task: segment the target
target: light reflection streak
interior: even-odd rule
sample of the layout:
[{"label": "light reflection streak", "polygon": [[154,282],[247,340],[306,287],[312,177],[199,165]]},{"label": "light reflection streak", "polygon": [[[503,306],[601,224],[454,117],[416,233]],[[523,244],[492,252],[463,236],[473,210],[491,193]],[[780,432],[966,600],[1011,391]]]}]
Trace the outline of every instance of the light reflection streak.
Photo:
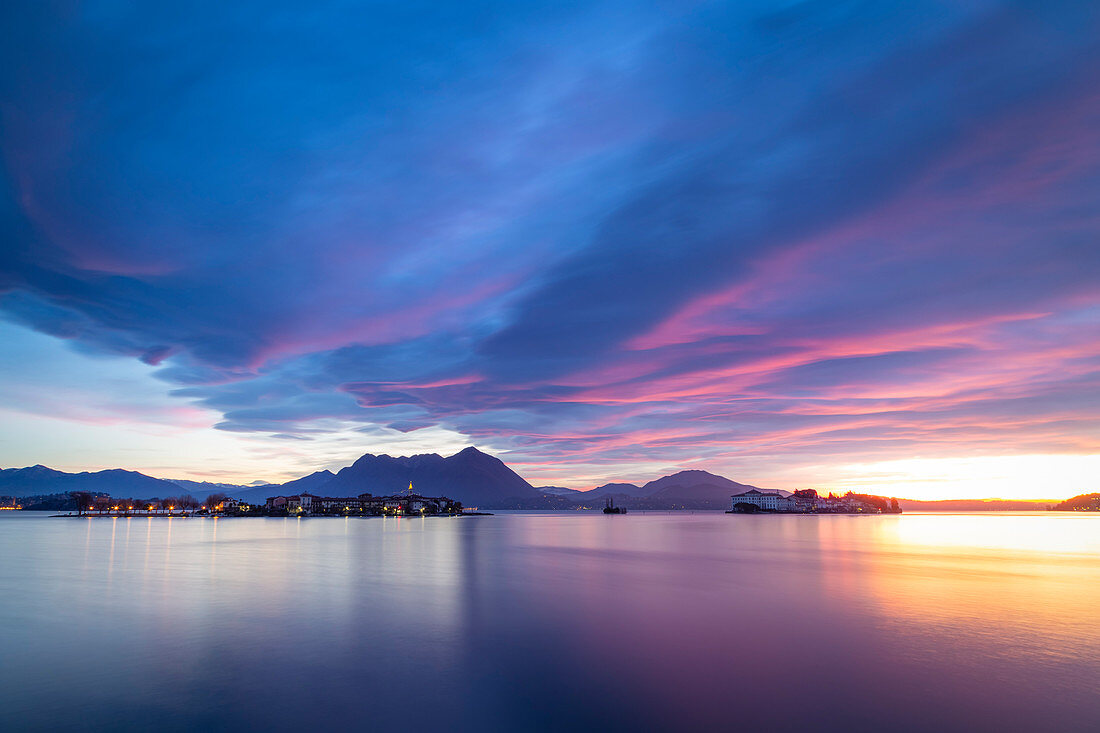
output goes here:
[{"label": "light reflection streak", "polygon": [[107,585],[110,590],[114,567],[115,541],[118,517],[111,517],[111,532],[108,558],[107,565]]},{"label": "light reflection streak", "polygon": [[[210,545],[210,570],[212,577],[216,566],[217,546],[217,536],[218,524],[217,517],[213,517],[212,531]],[[205,526],[205,518],[203,521]]]},{"label": "light reflection streak", "polygon": [[170,593],[171,579],[171,538],[173,519],[169,516],[165,521],[167,526],[165,530],[164,549],[164,561],[162,567],[163,588],[166,596]]}]

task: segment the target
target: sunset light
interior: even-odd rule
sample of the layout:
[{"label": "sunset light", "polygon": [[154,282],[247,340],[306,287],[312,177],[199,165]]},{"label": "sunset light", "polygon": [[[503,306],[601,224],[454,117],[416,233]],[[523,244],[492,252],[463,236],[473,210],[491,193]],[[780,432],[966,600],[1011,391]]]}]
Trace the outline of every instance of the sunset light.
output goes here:
[{"label": "sunset light", "polygon": [[0,15],[0,731],[257,731],[500,732],[1096,733],[1100,728],[1100,32],[1098,0],[831,2],[819,0],[421,0],[416,2],[4,0]]},{"label": "sunset light", "polygon": [[918,458],[839,466],[835,485],[855,491],[868,491],[892,493],[910,498],[932,500],[968,497],[1016,499],[1045,499],[1058,502],[1068,494],[1082,494],[1095,486],[1100,472],[1100,456],[1048,455],[1020,455],[964,458]]}]

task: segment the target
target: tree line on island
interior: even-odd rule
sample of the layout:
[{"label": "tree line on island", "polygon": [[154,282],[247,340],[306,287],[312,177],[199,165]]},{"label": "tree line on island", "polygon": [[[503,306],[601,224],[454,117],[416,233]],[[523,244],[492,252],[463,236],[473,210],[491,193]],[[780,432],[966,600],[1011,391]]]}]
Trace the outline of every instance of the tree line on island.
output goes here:
[{"label": "tree line on island", "polygon": [[1059,511],[1077,511],[1096,512],[1100,511],[1100,493],[1089,493],[1073,497],[1054,506],[1053,509]]}]

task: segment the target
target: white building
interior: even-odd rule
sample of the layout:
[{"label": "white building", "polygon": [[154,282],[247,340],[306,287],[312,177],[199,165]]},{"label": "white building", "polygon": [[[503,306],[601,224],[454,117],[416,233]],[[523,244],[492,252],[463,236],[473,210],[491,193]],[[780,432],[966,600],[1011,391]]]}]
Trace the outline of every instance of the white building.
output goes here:
[{"label": "white building", "polygon": [[794,502],[777,491],[762,491],[754,489],[731,496],[731,509],[740,503],[751,504],[763,509],[779,511],[790,510],[794,508]]},{"label": "white building", "polygon": [[300,509],[308,513],[313,507],[313,499],[318,498],[308,493],[304,493],[299,495],[287,497],[286,507],[290,511]]}]

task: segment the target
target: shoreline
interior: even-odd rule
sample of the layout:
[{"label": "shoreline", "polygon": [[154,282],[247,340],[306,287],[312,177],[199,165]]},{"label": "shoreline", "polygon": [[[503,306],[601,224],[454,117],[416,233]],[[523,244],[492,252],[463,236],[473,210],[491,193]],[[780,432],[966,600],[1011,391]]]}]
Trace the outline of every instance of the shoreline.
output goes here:
[{"label": "shoreline", "polygon": [[[79,514],[66,513],[62,514],[52,514],[47,518],[73,518],[78,519],[107,518],[116,519],[121,518],[132,519],[136,518],[181,519],[254,519],[258,518],[287,519],[320,518],[342,519],[353,518],[404,518],[408,519],[423,518],[444,518],[468,516],[493,516],[492,512],[463,512],[444,514],[408,514],[386,515],[360,514],[336,515],[331,514],[287,515],[269,515],[259,514],[253,515],[239,514],[235,515],[213,514],[131,514],[124,513],[114,514],[107,513]],[[38,511],[36,510],[18,510],[22,511]]]}]

